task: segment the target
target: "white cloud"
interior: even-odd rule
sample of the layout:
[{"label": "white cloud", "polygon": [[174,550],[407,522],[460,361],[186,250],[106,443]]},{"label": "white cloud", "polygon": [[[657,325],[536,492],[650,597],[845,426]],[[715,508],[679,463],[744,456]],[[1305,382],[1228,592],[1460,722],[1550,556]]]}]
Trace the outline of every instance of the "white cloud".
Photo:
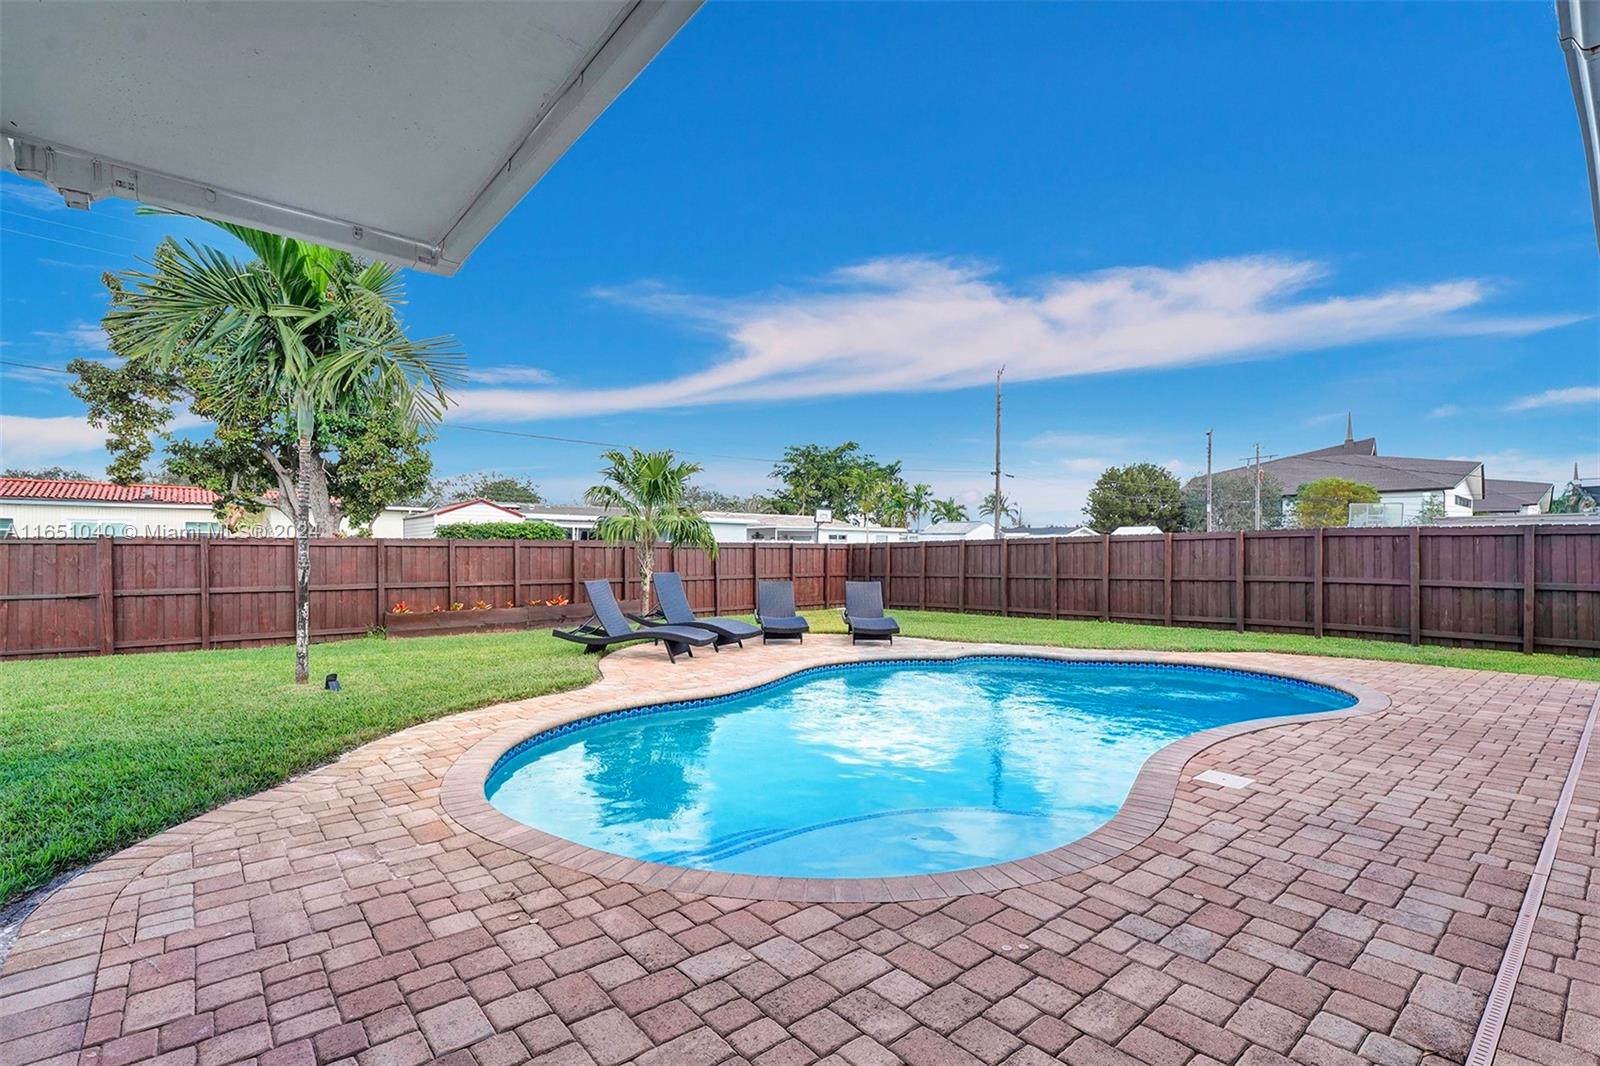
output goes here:
[{"label": "white cloud", "polygon": [[52,463],[103,451],[105,432],[92,426],[84,416],[39,417],[5,414],[0,414],[0,461],[6,466],[26,466]]},{"label": "white cloud", "polygon": [[676,293],[654,284],[604,294],[644,310],[677,318],[725,339],[726,355],[702,369],[675,378],[616,388],[490,388],[459,391],[454,418],[519,421],[723,402],[773,401],[890,392],[944,390],[986,384],[1003,361],[1009,382],[1272,357],[1394,337],[1532,332],[1573,321],[1575,316],[1492,318],[1466,314],[1488,296],[1485,284],[1468,278],[1347,297],[1311,293],[1326,272],[1319,263],[1266,256],[1204,261],[1184,268],[1130,267],[1081,276],[1048,278],[1030,290],[1004,285],[985,267],[925,258],[884,258],[837,270],[815,289],[728,300]]},{"label": "white cloud", "polygon": [[1441,418],[1454,416],[1462,412],[1462,408],[1454,404],[1445,404],[1434,408],[1429,413],[1429,417],[1436,418]]},{"label": "white cloud", "polygon": [[99,325],[91,323],[79,321],[62,330],[56,331],[38,330],[33,335],[45,341],[52,350],[68,349],[77,352],[85,351],[105,353],[109,351],[109,337]]},{"label": "white cloud", "polygon": [[1057,450],[1098,449],[1113,449],[1122,450],[1127,448],[1133,443],[1130,438],[1123,436],[1055,431],[1046,431],[1022,442],[1023,446]]},{"label": "white cloud", "polygon": [[467,369],[464,375],[467,379],[476,383],[492,385],[505,384],[544,385],[553,383],[557,379],[547,371],[536,367],[508,365]]},{"label": "white cloud", "polygon": [[1565,388],[1550,389],[1540,393],[1519,398],[1506,408],[1511,411],[1519,411],[1550,407],[1585,405],[1600,405],[1600,386],[1577,386]]},{"label": "white cloud", "polygon": [[0,183],[0,208],[11,210],[22,208],[43,211],[63,211],[68,209],[61,194],[40,182],[30,180],[8,178]]},{"label": "white cloud", "polygon": [[1493,479],[1523,480],[1548,482],[1560,488],[1570,481],[1574,461],[1582,471],[1600,470],[1600,453],[1592,445],[1570,455],[1531,455],[1518,449],[1509,449],[1487,455],[1471,456],[1452,456],[1451,458],[1483,462],[1486,477]]}]

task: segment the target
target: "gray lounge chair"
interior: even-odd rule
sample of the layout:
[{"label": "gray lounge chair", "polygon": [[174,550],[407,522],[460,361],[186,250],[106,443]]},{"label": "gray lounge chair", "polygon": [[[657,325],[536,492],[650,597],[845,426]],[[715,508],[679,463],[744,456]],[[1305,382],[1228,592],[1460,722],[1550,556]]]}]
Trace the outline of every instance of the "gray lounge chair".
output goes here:
[{"label": "gray lounge chair", "polygon": [[597,652],[613,645],[642,641],[663,642],[671,661],[675,662],[678,653],[692,655],[692,647],[716,646],[717,635],[709,629],[670,625],[634,629],[629,624],[616,600],[608,580],[591,580],[584,583],[593,611],[593,618],[582,626],[569,630],[554,630],[554,636],[584,645],[587,652]]},{"label": "gray lounge chair", "polygon": [[845,597],[844,620],[853,644],[860,640],[889,640],[892,645],[892,637],[901,631],[895,619],[884,615],[881,585],[878,581],[846,581],[845,586]]},{"label": "gray lounge chair", "polygon": [[691,626],[706,629],[717,635],[717,646],[732,644],[742,646],[743,639],[752,639],[762,634],[760,628],[740,619],[719,617],[698,618],[689,603],[681,577],[678,573],[669,571],[655,574],[654,587],[658,605],[657,611],[650,615],[629,615],[635,620],[647,626]]},{"label": "gray lounge chair", "polygon": [[760,626],[764,644],[769,639],[795,639],[803,641],[803,635],[810,630],[807,621],[797,614],[792,583],[788,581],[762,581],[757,583],[757,621]]}]

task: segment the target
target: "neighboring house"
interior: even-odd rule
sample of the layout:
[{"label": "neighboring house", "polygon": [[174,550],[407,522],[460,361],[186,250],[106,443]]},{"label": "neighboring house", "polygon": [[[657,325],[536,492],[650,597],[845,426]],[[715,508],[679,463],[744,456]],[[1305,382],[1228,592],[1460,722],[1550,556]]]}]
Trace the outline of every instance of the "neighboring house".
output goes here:
[{"label": "neighboring house", "polygon": [[[717,543],[742,543],[756,541],[777,541],[801,543],[877,543],[910,539],[908,531],[902,528],[832,522],[819,525],[812,516],[716,511],[702,511]],[[580,504],[519,504],[502,503],[490,505],[513,510],[526,520],[547,522],[566,530],[569,538],[580,540],[597,539],[596,527],[605,516],[619,512],[602,507]],[[452,518],[448,520],[502,521],[506,518]]]},{"label": "neighboring house", "polygon": [[1134,536],[1163,535],[1163,531],[1159,527],[1152,525],[1129,525],[1118,527],[1111,532],[1111,536]]},{"label": "neighboring house", "polygon": [[966,521],[962,522],[934,522],[917,533],[917,539],[925,541],[984,540],[993,540],[993,521]]},{"label": "neighboring house", "polygon": [[[1475,514],[1517,513],[1538,514],[1549,508],[1552,487],[1548,484],[1487,478],[1482,461],[1379,455],[1375,438],[1355,439],[1348,421],[1345,441],[1334,446],[1263,461],[1259,468],[1284,488],[1283,510],[1286,523],[1292,524],[1296,491],[1300,486],[1330,476],[1373,486],[1380,498],[1375,513],[1382,514],[1382,524],[1398,525],[1413,522],[1433,503],[1445,517],[1470,517]],[[1250,476],[1253,467],[1243,466],[1216,472],[1214,476],[1233,475]],[[1204,490],[1204,478],[1194,478],[1186,486],[1187,490]]]},{"label": "neighboring house", "polygon": [[1080,524],[1075,525],[1027,526],[1016,526],[1002,529],[1004,538],[1048,538],[1071,537],[1087,535],[1095,535],[1093,530]]},{"label": "neighboring house", "polygon": [[499,504],[482,498],[455,502],[409,515],[404,519],[402,536],[407,539],[432,538],[438,525],[460,523],[519,522],[524,520],[523,513],[509,505]]},{"label": "neighboring house", "polygon": [[[227,535],[227,531],[212,510],[217,496],[209,490],[192,486],[145,484],[121,485],[109,482],[63,481],[28,478],[0,478],[0,536],[41,537]],[[293,524],[287,515],[271,503],[272,493],[258,514],[243,517],[235,535],[292,536]],[[421,508],[390,507],[373,522],[374,536],[400,537],[406,515]],[[350,532],[347,522],[341,531]]]}]

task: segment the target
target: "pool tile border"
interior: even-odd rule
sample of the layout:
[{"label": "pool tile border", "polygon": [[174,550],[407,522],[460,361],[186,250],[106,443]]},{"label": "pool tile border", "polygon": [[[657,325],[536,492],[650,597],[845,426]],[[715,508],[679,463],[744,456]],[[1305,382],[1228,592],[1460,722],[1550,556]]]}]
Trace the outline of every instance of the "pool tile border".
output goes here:
[{"label": "pool tile border", "polygon": [[906,652],[890,649],[865,657],[855,650],[839,649],[836,662],[788,664],[740,680],[694,689],[666,703],[675,706],[699,703],[775,684],[801,673],[847,665],[913,660],[949,661],[972,658],[1052,659],[1058,661],[1193,667],[1275,677],[1345,691],[1358,701],[1348,708],[1251,720],[1218,727],[1175,740],[1146,759],[1124,803],[1109,822],[1079,839],[1030,857],[938,874],[872,878],[791,878],[717,872],[643,861],[592,848],[547,833],[511,819],[488,803],[484,785],[503,761],[544,734],[604,716],[665,706],[617,696],[591,705],[542,710],[494,732],[466,751],[446,772],[438,798],[446,814],[465,829],[502,846],[578,872],[643,887],[743,899],[815,903],[894,902],[948,898],[1036,884],[1097,867],[1144,843],[1163,823],[1174,801],[1184,766],[1197,754],[1224,740],[1268,729],[1382,713],[1390,706],[1390,697],[1368,686],[1309,673],[1239,669],[1181,655],[1088,653],[1035,647],[1020,655],[1016,646],[963,645],[957,648]]}]

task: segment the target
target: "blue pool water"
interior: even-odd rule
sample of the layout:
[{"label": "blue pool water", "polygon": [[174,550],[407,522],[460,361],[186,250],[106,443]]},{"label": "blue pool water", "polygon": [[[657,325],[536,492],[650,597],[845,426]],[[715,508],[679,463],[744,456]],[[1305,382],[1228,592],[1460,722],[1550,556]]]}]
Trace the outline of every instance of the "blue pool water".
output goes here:
[{"label": "blue pool water", "polygon": [[501,760],[485,786],[490,803],[507,815],[552,834],[624,856],[710,870],[780,876],[875,877],[947,871],[1038,854],[1088,833],[1115,815],[1147,756],[1181,736],[1241,720],[1343,708],[1356,701],[1344,692],[1288,679],[1202,668],[983,657],[946,661],[896,661],[816,669],[730,697],[611,714],[536,736]]}]

